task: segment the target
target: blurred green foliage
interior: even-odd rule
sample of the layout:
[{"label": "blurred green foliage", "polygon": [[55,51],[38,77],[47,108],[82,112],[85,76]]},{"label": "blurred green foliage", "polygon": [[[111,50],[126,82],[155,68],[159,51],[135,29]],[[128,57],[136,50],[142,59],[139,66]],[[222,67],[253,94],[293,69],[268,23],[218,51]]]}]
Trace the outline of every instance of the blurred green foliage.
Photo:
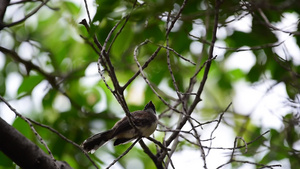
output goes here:
[{"label": "blurred green foliage", "polygon": [[[16,51],[21,58],[25,54],[18,52],[22,43],[28,43],[32,51],[29,60],[42,69],[47,75],[28,67],[23,63],[16,61],[9,55],[2,55],[4,62],[0,72],[0,94],[10,100],[16,100],[23,104],[23,100],[28,96],[31,100],[32,108],[27,116],[40,123],[50,126],[72,141],[79,144],[93,133],[101,131],[112,127],[119,118],[124,116],[122,109],[100,78],[97,67],[93,67],[92,73],[87,68],[98,60],[97,54],[80,36],[86,37],[91,43],[94,34],[102,44],[111,30],[119,21],[121,26],[126,22],[126,16],[130,16],[124,28],[113,43],[109,41],[108,45],[112,45],[109,56],[114,66],[119,82],[124,85],[138,69],[133,57],[134,48],[148,38],[151,42],[139,49],[138,59],[142,64],[152,55],[159,45],[165,45],[166,16],[169,11],[178,12],[183,1],[149,0],[135,2],[131,0],[124,1],[96,0],[91,8],[96,8],[90,27],[90,33],[79,23],[85,10],[84,5],[79,5],[71,1],[57,1],[48,5],[59,10],[44,7],[31,18],[21,24],[0,31],[0,38],[10,39],[9,42],[1,42],[1,46]],[[290,101],[297,103],[300,87],[300,66],[293,61],[293,56],[283,60],[271,47],[279,42],[275,32],[267,26],[258,12],[258,8],[262,9],[270,22],[281,22],[283,13],[293,13],[299,15],[299,2],[291,0],[247,1],[230,0],[223,3],[221,7],[219,24],[227,29],[227,36],[223,40],[229,48],[253,47],[262,46],[252,51],[256,58],[255,63],[248,73],[238,68],[231,70],[224,68],[224,64],[235,50],[226,50],[222,59],[214,60],[212,64],[206,94],[202,97],[204,106],[194,114],[207,119],[213,119],[225,108],[234,95],[233,85],[237,82],[243,80],[254,84],[259,83],[267,73],[268,78],[278,83],[284,83]],[[214,1],[207,1],[189,0],[181,15],[180,22],[169,35],[169,44],[175,51],[199,65],[203,64],[207,58],[209,45],[203,42],[203,49],[200,55],[191,52],[190,43],[204,39],[209,42],[212,36]],[[300,165],[299,144],[299,116],[291,112],[283,118],[283,130],[272,129],[266,138],[247,146],[249,151],[241,156],[252,158],[256,163],[266,164],[284,159],[288,159],[292,168],[296,168]],[[35,126],[38,132],[46,142],[54,155],[59,160],[65,160],[74,168],[92,168],[92,164],[88,161],[81,151],[47,129]],[[165,48],[161,50],[145,71],[150,82],[157,87],[163,83],[171,90],[175,91],[168,68]],[[171,66],[180,91],[184,91],[190,82],[190,78],[197,69],[191,64],[182,60],[174,53],[170,52]],[[262,126],[255,126],[249,118],[246,124],[240,118],[237,111],[232,113],[236,125],[231,126],[234,131],[242,136],[248,141],[253,140],[263,132]],[[135,102],[129,102],[129,110],[140,110],[150,99],[154,102],[158,112],[163,112],[166,108],[148,86],[141,82],[140,86],[146,86],[143,90],[142,98]],[[155,166],[148,156],[137,146],[118,162],[125,168],[130,160],[139,159],[143,164],[144,168],[154,168]],[[103,155],[115,158],[123,153],[130,145],[122,145],[114,148],[104,147],[92,157],[100,166],[105,167],[109,162],[95,156]],[[251,32],[243,32],[226,26],[235,21],[246,13],[252,17]],[[16,117],[13,124],[21,133],[44,149],[29,128],[27,123]],[[16,95],[9,94],[7,90],[9,84],[5,81],[14,72],[22,77]],[[16,168],[12,161],[6,157],[0,152],[0,168]],[[206,29],[197,40],[187,35],[197,26]],[[177,97],[163,90],[159,92],[168,103]],[[126,97],[130,98],[135,86],[131,84],[126,90]],[[262,158],[255,158],[255,153],[261,149],[267,149]],[[36,7],[35,2],[30,5],[25,5],[24,13],[27,13]],[[58,82],[57,86],[52,86],[47,80],[53,75]],[[175,123],[167,117],[160,120],[168,126]],[[178,151],[182,149],[183,145],[194,147],[190,143],[183,141],[179,144]],[[118,26],[111,36],[116,37],[122,27]],[[298,46],[300,45],[299,35],[292,35]],[[151,151],[156,152],[154,144],[149,144]],[[201,81],[203,73],[201,71],[196,80]],[[5,21],[12,22],[12,16],[7,16]],[[40,104],[32,101],[36,98],[41,98]],[[228,21],[228,17],[234,17],[234,21]],[[157,137],[161,138],[163,134],[158,132]],[[107,76],[108,85],[113,86]],[[240,165],[232,164],[233,169]],[[264,62],[260,61],[262,57],[266,58]],[[295,148],[297,142],[299,149]]]}]

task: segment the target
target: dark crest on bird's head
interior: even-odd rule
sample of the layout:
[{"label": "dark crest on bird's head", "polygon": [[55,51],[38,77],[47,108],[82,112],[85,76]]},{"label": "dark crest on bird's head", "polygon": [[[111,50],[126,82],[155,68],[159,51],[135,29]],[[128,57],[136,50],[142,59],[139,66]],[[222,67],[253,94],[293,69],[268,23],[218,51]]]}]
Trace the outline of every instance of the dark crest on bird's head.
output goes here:
[{"label": "dark crest on bird's head", "polygon": [[145,110],[150,109],[154,111],[154,113],[156,113],[154,104],[153,104],[151,100],[145,107],[144,110],[147,111]]}]

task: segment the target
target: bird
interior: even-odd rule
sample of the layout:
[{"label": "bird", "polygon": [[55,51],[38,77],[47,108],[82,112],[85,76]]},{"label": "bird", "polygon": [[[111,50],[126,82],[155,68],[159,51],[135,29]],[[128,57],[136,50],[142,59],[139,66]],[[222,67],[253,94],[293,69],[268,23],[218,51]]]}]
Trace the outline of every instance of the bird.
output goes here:
[{"label": "bird", "polygon": [[139,110],[131,113],[131,117],[133,124],[137,127],[135,128],[131,125],[129,120],[127,116],[126,116],[117,122],[116,123],[111,129],[94,135],[86,139],[81,145],[84,151],[85,151],[89,153],[93,153],[100,147],[110,140],[115,139],[114,143],[114,147],[121,144],[125,144],[139,137],[149,137],[156,129],[158,121],[154,104],[153,104],[151,100],[144,108],[144,110]]}]

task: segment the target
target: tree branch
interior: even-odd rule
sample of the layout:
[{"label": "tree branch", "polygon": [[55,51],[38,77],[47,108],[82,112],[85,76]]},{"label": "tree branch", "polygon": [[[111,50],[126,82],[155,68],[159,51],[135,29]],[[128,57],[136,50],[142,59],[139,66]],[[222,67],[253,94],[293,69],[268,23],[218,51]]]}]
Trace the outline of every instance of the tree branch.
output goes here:
[{"label": "tree branch", "polygon": [[32,169],[36,168],[49,169],[71,169],[71,168],[66,162],[62,161],[58,161],[54,160],[36,145],[24,136],[18,131],[7,123],[1,118],[0,119],[0,133],[1,137],[0,142],[0,150],[13,161],[19,166],[24,169]]},{"label": "tree branch", "polygon": [[23,18],[15,22],[7,24],[4,24],[0,25],[0,30],[1,30],[6,27],[11,27],[19,24],[23,22],[36,13],[41,9],[39,8],[41,8],[48,3],[49,0],[45,0],[47,1],[42,1],[42,3],[35,9],[28,14]]}]

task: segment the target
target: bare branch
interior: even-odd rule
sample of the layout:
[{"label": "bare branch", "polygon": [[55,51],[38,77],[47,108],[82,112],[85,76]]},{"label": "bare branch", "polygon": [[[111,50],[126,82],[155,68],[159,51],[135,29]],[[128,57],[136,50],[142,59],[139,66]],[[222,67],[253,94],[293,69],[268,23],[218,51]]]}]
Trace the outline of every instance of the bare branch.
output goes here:
[{"label": "bare branch", "polygon": [[[144,64],[142,67],[142,71],[143,70],[148,67],[148,66],[152,60],[156,57],[159,52],[161,48],[162,47],[158,47],[156,50],[149,58]],[[133,75],[134,76],[130,78],[127,82],[122,88],[124,91],[132,81],[140,74],[140,70],[139,70]]]},{"label": "bare branch", "polygon": [[[224,111],[220,114],[219,119],[215,127],[212,131],[210,135],[210,140],[212,138],[213,134],[216,130],[221,122],[222,119],[224,114],[226,113],[224,112],[228,112],[227,111],[232,104],[232,101],[227,107],[225,110],[226,111]],[[212,144],[212,143],[211,141],[210,144],[210,148]],[[208,156],[209,152],[209,150],[207,154]]]},{"label": "bare branch", "polygon": [[157,158],[156,157],[146,145],[143,141],[142,138],[139,142],[139,143],[143,149],[144,152],[151,158],[155,165],[156,165],[157,169],[163,169],[163,167],[162,163],[158,162]]},{"label": "bare branch", "polygon": [[50,1],[48,0],[44,0],[46,1],[42,1],[42,3],[36,8],[31,12],[28,14],[23,18],[15,22],[7,24],[0,25],[0,30],[1,30],[6,27],[11,27],[19,24],[23,22],[36,13],[45,5]]},{"label": "bare branch", "polygon": [[[193,131],[194,131],[195,137],[196,140],[200,148],[202,160],[203,160],[204,166],[203,165],[204,169],[207,169],[206,158],[205,152],[200,139],[200,136],[199,136],[197,131],[191,120],[192,119],[188,119],[189,122],[191,126]],[[212,139],[211,137],[210,139]]]},{"label": "bare branch", "polygon": [[147,137],[147,139],[153,142],[163,149],[165,149],[166,151],[170,151],[172,150],[166,147],[160,142],[151,137]]},{"label": "bare branch", "polygon": [[[213,32],[212,45],[210,46],[209,55],[208,61],[205,66],[205,71],[203,77],[203,78],[198,89],[197,94],[192,104],[189,108],[187,112],[188,115],[190,115],[193,111],[196,106],[201,99],[200,98],[201,95],[204,88],[205,83],[207,79],[209,70],[210,70],[211,60],[212,58],[213,60],[213,52],[214,44],[216,40],[216,35],[218,22],[219,10],[221,3],[220,1],[217,1],[215,9],[215,19]],[[179,133],[180,132],[174,132],[168,139],[166,142],[166,145],[170,145],[173,140],[174,139],[176,138]],[[188,119],[187,115],[186,117],[183,118],[181,122],[176,128],[176,129],[180,130],[184,125]]]},{"label": "bare branch", "polygon": [[180,9],[177,14],[173,19],[171,22],[170,27],[169,25],[166,33],[166,36],[168,36],[174,26],[176,22],[179,18],[184,8],[185,7],[188,0],[184,0],[180,8]]},{"label": "bare branch", "polygon": [[[250,51],[258,50],[267,48],[271,48],[276,47],[282,45],[285,41],[284,39],[283,41],[274,43],[269,43],[257,46],[247,47],[229,47],[219,46],[215,45],[215,48],[224,49],[224,50],[237,52]],[[194,36],[194,35],[189,34],[189,36],[190,36],[197,39],[198,40],[203,43],[208,45],[212,45],[210,44],[212,43],[202,38]]]},{"label": "bare branch", "polygon": [[180,54],[174,49],[169,47],[169,46],[158,45],[158,46],[166,49],[171,51],[179,57],[185,61],[186,61],[192,64],[192,65],[196,65],[197,64],[192,61],[184,57]]},{"label": "bare branch", "polygon": [[174,108],[161,97],[158,93],[153,87],[145,75],[143,71],[143,69],[138,60],[137,59],[138,52],[138,48],[148,43],[148,40],[146,40],[140,44],[135,48],[134,53],[134,58],[136,63],[143,78],[147,84],[153,92],[162,102],[173,110],[175,110],[179,112],[181,111],[179,111]]},{"label": "bare branch", "polygon": [[257,137],[253,140],[249,142],[245,143],[245,141],[243,146],[232,147],[228,148],[224,147],[211,147],[203,146],[204,148],[211,149],[219,149],[228,150],[239,149],[249,147],[247,146],[253,143],[262,137],[266,134],[270,132],[270,130],[267,131]]},{"label": "bare branch", "polygon": [[49,126],[39,123],[31,119],[27,118],[29,121],[39,126],[47,129],[56,134],[64,140],[70,143],[76,147],[76,148],[80,149],[91,162],[94,166],[97,169],[98,169],[98,167],[95,162],[91,159],[89,155],[82,147],[71,140],[70,140],[63,135],[61,133],[54,129]]},{"label": "bare branch", "polygon": [[136,139],[134,143],[123,153],[109,165],[106,169],[109,169],[111,167],[124,156],[131,150],[134,146],[141,138],[141,137],[137,139]]},{"label": "bare branch", "polygon": [[296,35],[300,35],[300,32],[298,31],[296,31],[292,32],[283,30],[276,27],[271,24],[268,19],[264,13],[261,8],[258,8],[258,11],[261,16],[264,20],[267,26],[272,29],[276,31],[282,31],[280,32]]},{"label": "bare branch", "polygon": [[88,1],[84,0],[86,12],[88,16],[89,22],[90,25],[92,21],[91,20],[89,9],[87,3],[87,2]]}]

